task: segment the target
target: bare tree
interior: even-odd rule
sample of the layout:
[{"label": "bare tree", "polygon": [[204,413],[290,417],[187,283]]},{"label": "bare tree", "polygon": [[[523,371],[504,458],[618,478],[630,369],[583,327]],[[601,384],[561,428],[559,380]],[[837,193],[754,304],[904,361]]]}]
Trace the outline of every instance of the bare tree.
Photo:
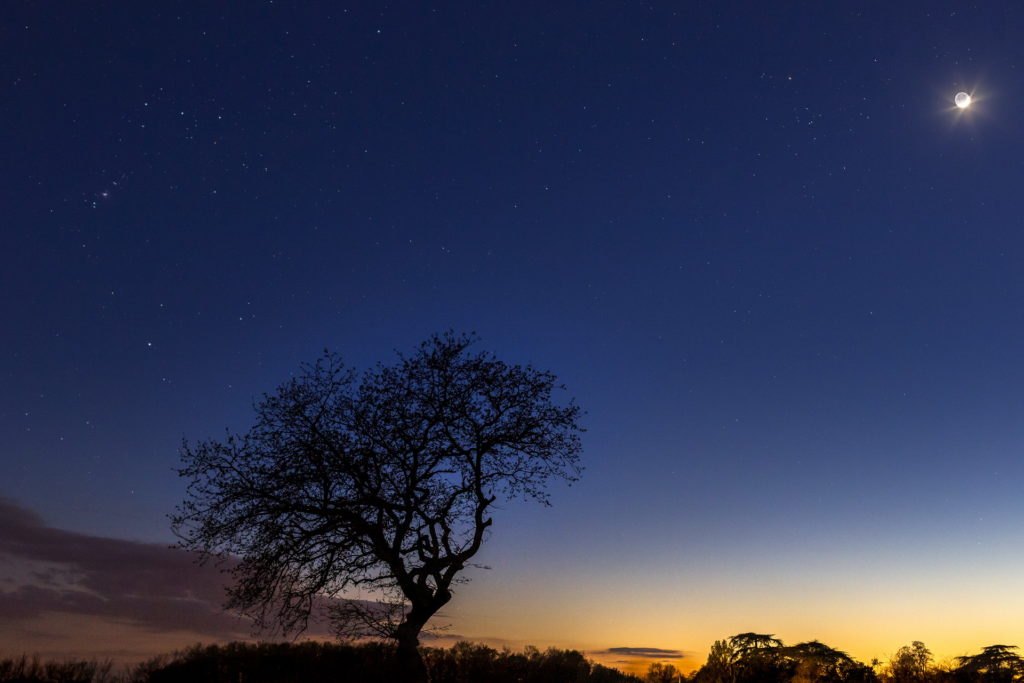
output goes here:
[{"label": "bare tree", "polygon": [[[247,434],[183,445],[181,475],[190,481],[186,500],[171,518],[182,547],[200,552],[201,558],[239,556],[227,606],[252,616],[260,627],[278,627],[285,632],[300,632],[324,597],[342,600],[332,614],[341,635],[383,635],[395,639],[406,680],[425,680],[425,669],[418,651],[418,637],[430,618],[452,598],[452,589],[487,537],[496,501],[521,497],[548,504],[547,483],[554,478],[574,482],[580,473],[580,410],[571,400],[559,405],[552,396],[559,387],[552,373],[503,363],[490,354],[469,352],[474,337],[449,333],[428,339],[409,357],[400,354],[394,366],[379,365],[359,378],[331,352],[256,405],[256,422]],[[381,597],[376,604],[352,597]]]}]

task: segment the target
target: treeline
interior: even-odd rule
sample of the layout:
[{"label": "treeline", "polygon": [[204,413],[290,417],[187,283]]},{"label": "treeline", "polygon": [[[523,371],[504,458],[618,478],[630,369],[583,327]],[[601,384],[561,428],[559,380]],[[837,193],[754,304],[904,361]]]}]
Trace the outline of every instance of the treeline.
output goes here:
[{"label": "treeline", "polygon": [[[424,648],[423,655],[432,683],[734,683],[1011,683],[1024,680],[1024,662],[1012,645],[990,645],[977,654],[961,657],[945,664],[935,664],[931,652],[919,641],[899,649],[889,662],[865,664],[816,640],[789,646],[770,634],[742,633],[714,643],[705,664],[687,677],[670,664],[652,663],[642,676],[629,675],[591,661],[578,651],[528,648],[518,653],[463,641],[449,648]],[[237,643],[195,647],[176,654],[158,657],[116,674],[109,663],[87,662],[43,662],[25,657],[0,660],[0,683],[394,683],[398,678],[393,648],[377,643],[354,645],[309,642],[264,644]]]},{"label": "treeline", "polygon": [[930,651],[919,640],[900,648],[888,663],[883,664],[875,660],[869,665],[855,660],[846,653],[816,641],[811,641],[788,646],[770,634],[743,633],[715,642],[704,665],[687,678],[675,672],[649,671],[647,680],[671,683],[687,680],[696,683],[1000,683],[1024,681],[1024,660],[1014,652],[1017,648],[1011,645],[994,645],[984,648],[980,654],[958,657],[949,664],[936,664]]},{"label": "treeline", "polygon": [[[197,646],[174,655],[157,657],[119,674],[111,673],[111,665],[92,662],[45,663],[25,658],[0,660],[0,683],[21,683],[394,683],[400,679],[392,647],[375,643],[354,645],[308,642],[263,644],[233,643],[226,645]],[[581,652],[570,650],[526,648],[523,652],[497,649],[461,641],[450,648],[423,648],[423,655],[432,683],[642,683],[642,679],[590,661]]]}]

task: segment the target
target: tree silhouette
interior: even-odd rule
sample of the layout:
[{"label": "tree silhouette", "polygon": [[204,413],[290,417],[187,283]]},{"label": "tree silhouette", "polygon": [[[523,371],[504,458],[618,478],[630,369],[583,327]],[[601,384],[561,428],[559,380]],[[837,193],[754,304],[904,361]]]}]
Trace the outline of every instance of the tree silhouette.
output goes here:
[{"label": "tree silhouette", "polygon": [[[486,538],[495,501],[519,497],[548,503],[546,486],[551,479],[575,480],[579,473],[579,409],[572,401],[560,406],[553,399],[557,378],[531,367],[509,366],[487,353],[469,353],[475,337],[450,333],[432,337],[392,366],[379,365],[359,378],[331,352],[256,405],[256,424],[245,434],[183,446],[181,475],[190,480],[187,497],[171,520],[182,547],[200,552],[201,560],[239,555],[227,606],[254,617],[257,625],[299,633],[325,596],[342,600],[332,615],[340,635],[385,635],[396,640],[405,680],[425,680],[426,672],[418,650],[418,637],[428,620],[451,599],[453,587]],[[383,599],[375,603],[353,598],[368,595]]]},{"label": "tree silhouette", "polygon": [[753,681],[764,682],[788,680],[789,676],[787,664],[782,658],[782,641],[771,634],[760,634],[749,632],[732,636],[728,642],[734,653],[734,665],[735,681]]},{"label": "tree silhouette", "polygon": [[870,667],[854,660],[846,653],[830,647],[818,641],[810,641],[787,647],[771,634],[742,633],[725,640],[716,641],[711,648],[706,664],[694,674],[691,680],[700,683],[822,683],[830,682],[859,683],[877,683],[877,677]]},{"label": "tree silhouette", "polygon": [[699,683],[734,683],[736,679],[735,664],[736,654],[727,640],[715,640],[711,647],[706,663],[694,674],[693,679]]},{"label": "tree silhouette", "polygon": [[683,678],[681,674],[673,665],[659,662],[653,662],[649,666],[643,677],[644,683],[679,683]]},{"label": "tree silhouette", "polygon": [[862,682],[873,681],[877,679],[872,669],[850,657],[847,653],[834,649],[816,640],[782,648],[782,655],[792,661],[794,670],[793,683],[828,682]]},{"label": "tree silhouette", "polygon": [[910,646],[903,646],[897,651],[888,664],[888,677],[895,683],[918,683],[927,679],[930,665],[932,660],[932,652],[920,641],[913,641]]},{"label": "tree silhouette", "polygon": [[782,647],[782,640],[775,638],[773,634],[761,634],[750,632],[735,635],[729,638],[729,642],[736,652],[739,658],[743,658],[753,656],[759,656],[767,654]]},{"label": "tree silhouette", "polygon": [[1024,660],[1018,655],[1010,650],[1018,649],[1013,645],[997,645],[986,646],[978,655],[956,657],[959,664],[955,672],[960,678],[996,683],[1001,683],[1021,680],[1024,675]]}]

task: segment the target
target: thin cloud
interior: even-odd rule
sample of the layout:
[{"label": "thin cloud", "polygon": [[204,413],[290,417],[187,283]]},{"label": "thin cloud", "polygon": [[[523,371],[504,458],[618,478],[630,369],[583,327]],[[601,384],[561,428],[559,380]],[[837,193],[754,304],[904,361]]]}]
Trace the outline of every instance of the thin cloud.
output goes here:
[{"label": "thin cloud", "polygon": [[0,625],[18,625],[47,613],[62,613],[109,619],[152,632],[190,631],[215,639],[245,638],[250,630],[250,622],[222,610],[228,576],[215,567],[196,565],[192,554],[158,544],[107,538],[57,529],[49,526],[35,513],[9,500],[0,498]]},{"label": "thin cloud", "polygon": [[686,655],[680,650],[665,649],[646,647],[613,647],[605,650],[594,652],[593,654],[607,655],[623,657],[638,658],[663,659],[681,659]]}]

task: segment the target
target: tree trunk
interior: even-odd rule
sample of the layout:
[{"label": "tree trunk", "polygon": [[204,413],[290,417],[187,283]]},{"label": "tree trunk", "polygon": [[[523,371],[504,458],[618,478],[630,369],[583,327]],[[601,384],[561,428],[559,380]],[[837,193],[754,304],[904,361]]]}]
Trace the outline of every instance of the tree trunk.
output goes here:
[{"label": "tree trunk", "polygon": [[399,678],[395,683],[428,683],[428,677],[426,667],[418,649],[419,642],[418,637],[421,627],[406,621],[398,626],[396,634],[397,644],[397,666]]}]

